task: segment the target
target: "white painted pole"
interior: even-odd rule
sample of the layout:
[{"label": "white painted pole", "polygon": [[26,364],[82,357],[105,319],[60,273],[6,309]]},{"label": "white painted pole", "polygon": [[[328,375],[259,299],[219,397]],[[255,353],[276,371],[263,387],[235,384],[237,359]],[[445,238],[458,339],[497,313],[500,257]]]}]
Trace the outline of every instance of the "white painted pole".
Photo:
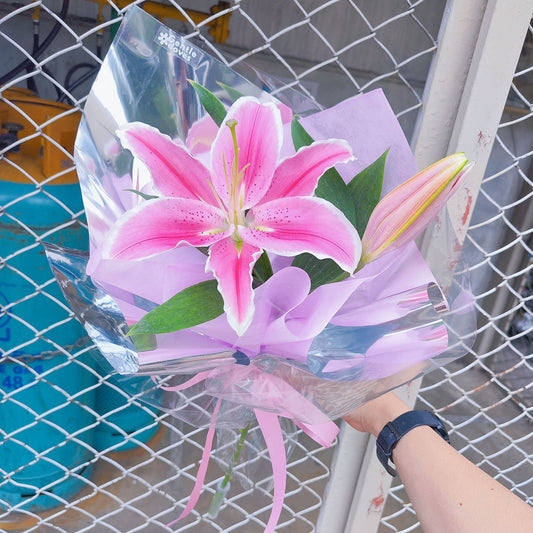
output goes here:
[{"label": "white painted pole", "polygon": [[[392,480],[391,476],[387,473],[377,458],[375,440],[373,436],[369,438],[358,476],[351,507],[349,512],[344,530],[338,530],[347,533],[371,533],[377,531],[384,506]],[[398,389],[396,393],[410,406],[414,405],[420,384],[419,379],[411,384]]]},{"label": "white painted pole", "polygon": [[422,111],[419,115],[411,144],[419,168],[423,169],[446,155],[465,86],[486,8],[487,0],[449,0],[446,6],[438,38],[438,45],[424,90]]},{"label": "white painted pole", "polygon": [[[421,168],[447,155],[462,150],[475,165],[463,186],[450,200],[447,207],[459,245],[463,243],[488,161],[519,57],[533,12],[533,0],[489,0],[486,6],[477,41],[465,81],[458,79],[456,83],[463,86],[462,96],[454,105],[458,108],[453,122],[439,110],[433,110],[434,105],[438,106],[446,100],[455,100],[457,91],[454,87],[458,68],[445,72],[451,61],[445,59],[443,67],[437,66],[427,94],[428,98],[418,131],[418,137],[414,148],[415,156]],[[426,256],[433,254],[431,247],[442,246],[438,223],[431,231],[427,231],[421,248]],[[463,61],[471,54],[452,47],[458,62]],[[463,12],[468,5],[482,2],[466,2],[458,0],[453,2],[452,12],[457,4]],[[438,134],[439,127],[445,129],[446,133]]]},{"label": "white painted pole", "polygon": [[317,533],[341,533],[344,529],[356,489],[359,474],[362,470],[363,460],[368,446],[369,436],[353,429],[343,421],[341,425],[341,430],[337,447],[331,467],[332,474],[324,495],[324,506],[321,511],[317,525]]},{"label": "white painted pole", "polygon": [[533,0],[489,0],[476,48],[448,148],[448,152],[464,151],[468,157],[477,163],[464,186],[464,194],[454,196],[447,205],[460,242],[463,242],[496,135],[519,58],[533,13]]}]

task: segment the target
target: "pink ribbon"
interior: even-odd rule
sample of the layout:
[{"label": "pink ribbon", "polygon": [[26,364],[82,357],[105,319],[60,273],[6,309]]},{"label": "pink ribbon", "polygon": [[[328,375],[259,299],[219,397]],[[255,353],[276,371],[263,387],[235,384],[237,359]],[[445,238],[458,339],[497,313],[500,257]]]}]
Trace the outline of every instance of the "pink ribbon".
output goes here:
[{"label": "pink ribbon", "polygon": [[[323,412],[280,377],[267,373],[254,366],[235,365],[228,369],[217,369],[201,372],[181,385],[162,388],[168,391],[181,391],[208,379],[215,379],[223,384],[221,390],[212,390],[208,384],[206,393],[218,397],[212,416],[195,484],[186,507],[177,519],[166,525],[169,527],[185,517],[193,510],[199,498],[205,479],[214,438],[218,413],[223,399],[235,400],[236,395],[243,401],[246,396],[246,405],[253,409],[267,446],[273,468],[274,484],[273,507],[264,533],[273,533],[280,517],[285,496],[287,461],[283,436],[278,416],[290,418],[309,436],[322,446],[329,447],[339,432],[337,425],[326,416]],[[272,402],[275,412],[265,410],[259,407]]]}]

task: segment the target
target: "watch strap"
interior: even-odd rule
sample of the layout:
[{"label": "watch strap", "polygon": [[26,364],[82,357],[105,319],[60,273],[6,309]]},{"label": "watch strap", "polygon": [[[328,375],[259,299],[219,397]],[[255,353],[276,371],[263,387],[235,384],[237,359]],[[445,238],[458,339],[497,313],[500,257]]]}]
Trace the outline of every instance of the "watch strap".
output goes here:
[{"label": "watch strap", "polygon": [[411,430],[420,426],[429,426],[442,436],[445,441],[450,443],[448,433],[442,421],[434,414],[428,411],[420,410],[412,410],[401,415],[391,422],[387,423],[378,436],[376,443],[376,449],[377,457],[390,475],[395,476],[397,471],[390,465],[393,461],[392,457],[394,448],[402,437]]}]

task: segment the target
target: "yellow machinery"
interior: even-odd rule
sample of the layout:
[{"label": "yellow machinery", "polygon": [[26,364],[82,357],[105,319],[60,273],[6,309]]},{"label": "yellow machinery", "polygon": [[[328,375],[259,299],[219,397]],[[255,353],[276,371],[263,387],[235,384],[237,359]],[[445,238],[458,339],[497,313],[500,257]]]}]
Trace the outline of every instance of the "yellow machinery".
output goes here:
[{"label": "yellow machinery", "polygon": [[0,134],[8,146],[18,139],[20,144],[3,156],[9,161],[0,160],[0,180],[21,183],[28,183],[32,182],[20,168],[40,182],[68,169],[72,169],[53,180],[53,184],[76,183],[76,174],[73,168],[72,155],[77,128],[82,114],[68,105],[38,98],[30,90],[19,88],[10,88],[3,91],[0,103]]},{"label": "yellow machinery", "polygon": [[[185,9],[188,19],[177,9],[173,6],[169,5],[165,5],[155,1],[149,0],[142,3],[143,10],[159,19],[170,19],[179,20],[187,22],[191,21],[195,24],[200,24],[209,19],[214,15],[227,9],[231,6],[230,2],[224,1],[220,1],[211,7],[209,13],[189,9]],[[206,22],[210,33],[216,43],[224,43],[229,35],[229,20],[231,16],[231,11]],[[88,0],[98,4],[98,11],[97,20],[103,21],[103,7],[109,5],[108,0]],[[114,4],[119,8],[122,9],[133,3],[133,0],[115,0]]]},{"label": "yellow machinery", "polygon": [[[0,181],[8,181],[20,183],[33,183],[25,173],[40,182],[72,167],[73,163],[70,156],[73,152],[74,141],[81,113],[68,105],[52,101],[40,99],[30,90],[16,87],[3,90],[0,95],[0,136],[5,147],[18,141],[17,146],[4,155],[4,159],[0,158]],[[224,43],[229,34],[229,26],[230,12],[209,20],[213,15],[229,8],[230,2],[220,1],[211,7],[209,13],[186,9],[188,19],[175,7],[154,1],[146,1],[141,5],[145,11],[161,19],[175,19],[200,24],[208,19],[209,32],[216,42]],[[76,175],[73,169],[69,172],[65,172],[53,180],[53,184],[76,183]],[[97,19],[103,21],[103,8],[108,4],[107,0],[88,0],[98,4],[98,12]],[[116,6],[121,9],[131,4],[133,0],[116,0]],[[33,14],[38,17],[38,11]]]}]

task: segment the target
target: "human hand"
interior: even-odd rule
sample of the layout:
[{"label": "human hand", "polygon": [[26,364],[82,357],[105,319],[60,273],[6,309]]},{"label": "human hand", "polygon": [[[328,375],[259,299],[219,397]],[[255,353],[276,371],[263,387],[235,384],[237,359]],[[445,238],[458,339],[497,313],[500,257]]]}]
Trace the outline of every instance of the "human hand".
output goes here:
[{"label": "human hand", "polygon": [[372,400],[361,406],[355,409],[343,417],[346,422],[359,431],[370,433],[377,436],[386,424],[411,409],[393,393],[389,392]]}]

